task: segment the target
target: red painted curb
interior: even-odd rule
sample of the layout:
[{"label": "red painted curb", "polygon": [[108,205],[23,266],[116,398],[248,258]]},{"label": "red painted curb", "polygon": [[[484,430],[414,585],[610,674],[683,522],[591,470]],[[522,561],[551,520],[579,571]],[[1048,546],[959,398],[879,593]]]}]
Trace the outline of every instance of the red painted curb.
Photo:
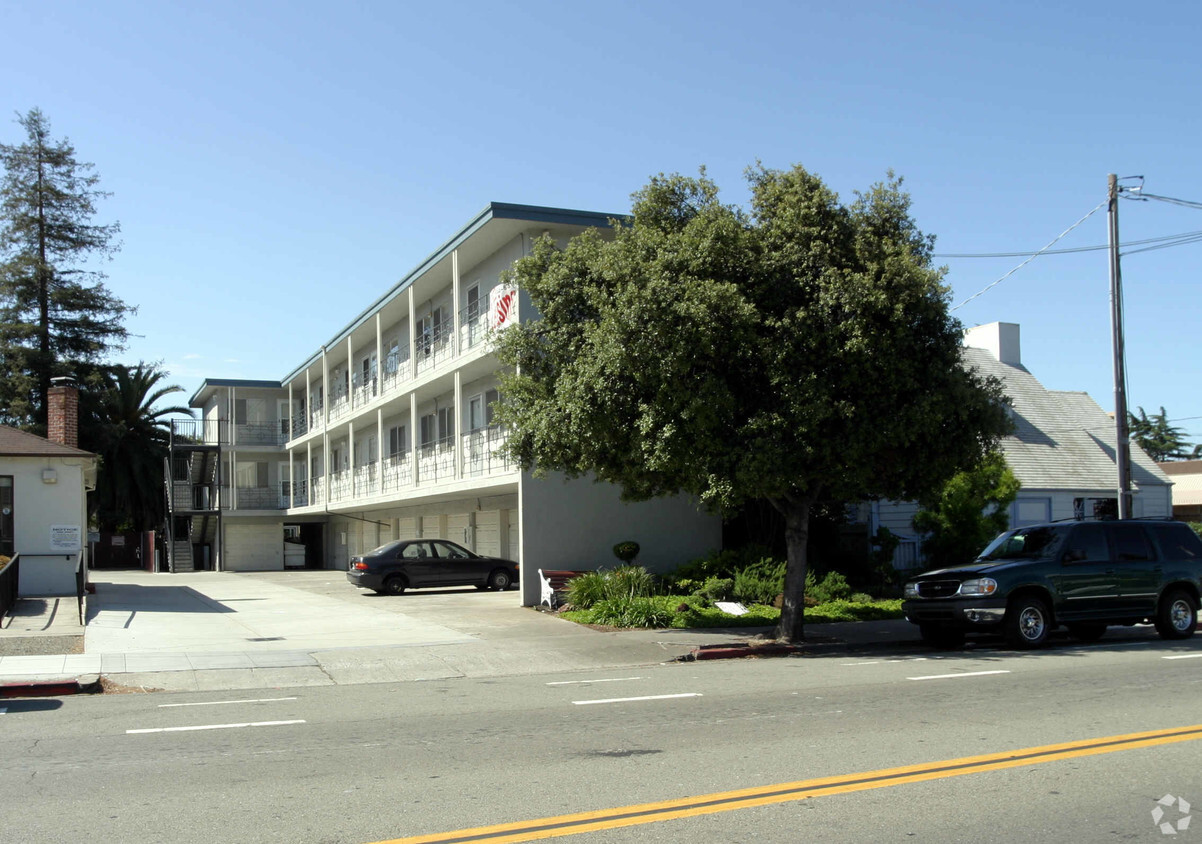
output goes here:
[{"label": "red painted curb", "polygon": [[81,693],[81,687],[78,681],[54,681],[47,682],[15,683],[0,685],[0,698],[60,696]]},{"label": "red painted curb", "polygon": [[796,645],[750,645],[746,646],[716,646],[696,648],[691,653],[692,659],[697,660],[728,659],[756,656],[786,656],[804,653],[804,647]]}]

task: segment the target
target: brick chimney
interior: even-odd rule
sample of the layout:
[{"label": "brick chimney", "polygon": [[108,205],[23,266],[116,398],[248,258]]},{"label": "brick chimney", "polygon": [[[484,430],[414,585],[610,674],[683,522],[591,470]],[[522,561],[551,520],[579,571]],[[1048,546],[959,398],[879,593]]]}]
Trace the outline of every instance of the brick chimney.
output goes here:
[{"label": "brick chimney", "polygon": [[78,448],[78,407],[79,397],[78,388],[74,379],[70,377],[56,377],[51,380],[51,385],[47,395],[48,439],[58,444]]}]

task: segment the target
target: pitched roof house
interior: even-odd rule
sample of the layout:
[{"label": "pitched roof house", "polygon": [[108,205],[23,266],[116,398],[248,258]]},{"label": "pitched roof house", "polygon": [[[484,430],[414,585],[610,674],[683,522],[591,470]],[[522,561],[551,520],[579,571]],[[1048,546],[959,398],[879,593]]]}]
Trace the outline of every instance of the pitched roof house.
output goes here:
[{"label": "pitched roof house", "polygon": [[[1013,432],[999,443],[1007,463],[1023,485],[1009,512],[1011,527],[1054,520],[1108,518],[1117,513],[1117,472],[1115,464],[1115,428],[1113,418],[1085,392],[1048,390],[1021,362],[1019,325],[999,322],[976,327],[965,332],[964,365],[1000,379],[1012,403]],[[1131,448],[1134,517],[1172,517],[1172,484],[1161,468],[1138,447]],[[881,502],[874,510],[873,530],[882,525],[904,539],[896,563],[900,569],[918,565],[918,540],[911,521],[919,506],[913,502]]]},{"label": "pitched roof house", "polygon": [[45,596],[75,593],[75,571],[85,549],[87,518],[86,493],[96,485],[97,455],[77,448],[77,389],[73,382],[67,379],[51,388],[48,397],[50,440],[9,427],[0,426],[0,555],[21,554],[19,590],[21,596]]}]

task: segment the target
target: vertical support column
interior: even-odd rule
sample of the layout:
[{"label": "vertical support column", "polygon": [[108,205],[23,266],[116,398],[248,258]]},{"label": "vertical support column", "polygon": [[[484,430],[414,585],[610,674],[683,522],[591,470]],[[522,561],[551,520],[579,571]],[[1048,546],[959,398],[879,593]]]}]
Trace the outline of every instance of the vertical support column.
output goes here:
[{"label": "vertical support column", "polygon": [[311,368],[306,366],[305,378],[306,390],[304,403],[306,416],[306,433],[313,427],[312,418],[312,410]]},{"label": "vertical support column", "polygon": [[380,495],[384,495],[384,472],[385,466],[383,459],[385,452],[385,448],[383,440],[383,408],[378,408],[377,411],[377,470],[377,487],[376,492]]},{"label": "vertical support column", "polygon": [[[323,428],[328,431],[330,394],[329,389],[329,365],[325,347],[323,346],[321,350],[322,354],[322,384],[321,389],[323,412],[322,418]],[[326,437],[327,445],[327,456],[328,454],[328,436]]]},{"label": "vertical support column", "polygon": [[355,433],[353,419],[347,423],[348,439],[348,472],[350,476],[351,498],[355,498],[357,494],[356,481],[356,472],[357,466],[355,456]]},{"label": "vertical support column", "polygon": [[382,329],[380,312],[375,313],[376,343],[376,365],[374,378],[376,383],[375,392],[376,396],[382,394],[382,375],[384,368],[384,361],[382,341]]},{"label": "vertical support column", "polygon": [[236,412],[236,393],[233,387],[227,389],[228,422],[230,446],[230,509],[237,509],[238,505],[236,481],[236,451],[237,435]]},{"label": "vertical support column", "polygon": [[306,445],[306,465],[305,472],[307,480],[307,505],[311,506],[316,503],[313,466],[312,457],[312,440],[310,439]]},{"label": "vertical support column", "polygon": [[458,249],[452,251],[452,323],[452,356],[458,356],[460,349],[460,275],[458,257]]},{"label": "vertical support column", "polygon": [[415,487],[419,485],[420,481],[418,468],[419,464],[420,451],[417,422],[418,422],[417,413],[416,396],[416,392],[410,392],[410,424],[412,448],[412,464],[411,468],[412,474],[412,482]]},{"label": "vertical support column", "polygon": [[287,425],[286,429],[287,435],[287,440],[291,441],[294,437],[294,429],[293,425],[294,419],[294,410],[293,385],[291,380],[288,385],[288,395],[286,411],[287,415]]},{"label": "vertical support column", "polygon": [[458,369],[454,371],[453,404],[453,412],[452,416],[454,428],[453,451],[453,476],[456,480],[463,478],[463,437],[462,433],[463,425],[463,415],[461,373]]},{"label": "vertical support column", "polygon": [[415,308],[415,297],[412,283],[408,289],[409,325],[410,377],[415,378],[417,371],[416,344],[417,324]]},{"label": "vertical support column", "polygon": [[295,459],[293,450],[289,448],[288,455],[289,496],[288,501],[289,509],[295,508]]},{"label": "vertical support column", "polygon": [[352,342],[349,334],[346,341],[347,356],[346,383],[348,393],[347,397],[348,407],[350,410],[354,410],[354,376],[356,373],[354,364]]}]

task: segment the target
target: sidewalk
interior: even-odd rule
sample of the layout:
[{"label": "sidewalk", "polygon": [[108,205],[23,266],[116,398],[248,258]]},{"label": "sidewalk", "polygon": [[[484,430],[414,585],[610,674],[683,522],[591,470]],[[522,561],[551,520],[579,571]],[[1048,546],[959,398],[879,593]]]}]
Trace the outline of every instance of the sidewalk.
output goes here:
[{"label": "sidewalk", "polygon": [[[41,607],[39,614],[19,615],[0,632],[0,685],[60,681],[101,674],[110,686],[177,691],[242,689],[536,674],[657,664],[683,657],[698,647],[744,643],[755,638],[757,630],[680,630],[596,631],[518,605],[517,592],[481,593],[474,590],[419,590],[392,598],[356,591],[339,571],[157,574],[122,572],[92,572],[97,594],[89,596],[86,632],[79,627],[74,597]],[[917,642],[917,630],[903,621],[811,626],[806,630],[815,647],[859,643]],[[57,652],[12,650],[13,639],[31,641],[35,635],[42,642],[62,642]],[[70,651],[83,633],[83,653]]]}]

